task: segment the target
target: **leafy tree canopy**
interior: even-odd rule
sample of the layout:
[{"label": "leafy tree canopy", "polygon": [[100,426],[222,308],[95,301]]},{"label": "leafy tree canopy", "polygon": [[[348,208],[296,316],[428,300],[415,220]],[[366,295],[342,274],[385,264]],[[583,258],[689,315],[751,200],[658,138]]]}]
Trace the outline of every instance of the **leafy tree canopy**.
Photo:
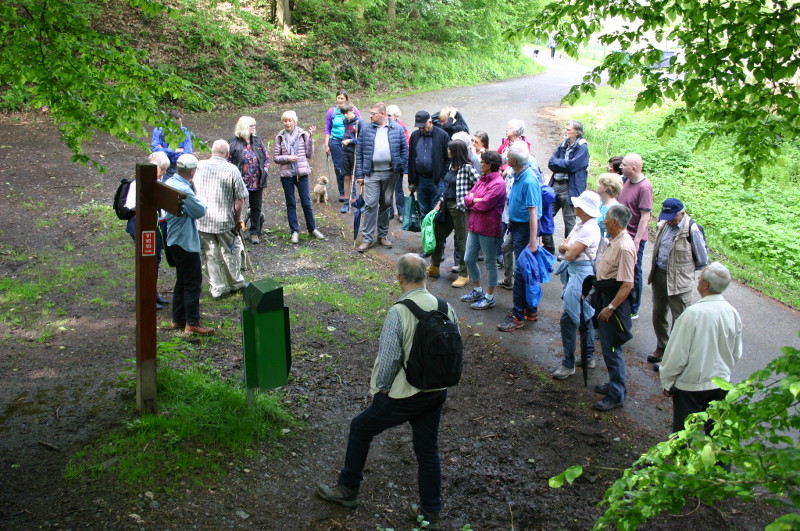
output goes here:
[{"label": "leafy tree canopy", "polygon": [[[695,148],[701,150],[721,135],[730,135],[734,140],[737,161],[736,170],[742,174],[746,184],[762,179],[762,166],[780,155],[782,143],[794,137],[800,118],[800,100],[798,96],[798,71],[800,67],[800,4],[792,0],[652,0],[646,1],[570,0],[547,4],[542,15],[527,25],[521,34],[539,37],[551,31],[568,54],[576,56],[579,46],[594,36],[604,45],[617,47],[622,51],[612,53],[567,94],[564,102],[573,103],[583,93],[592,93],[606,72],[609,84],[616,87],[639,75],[644,87],[635,100],[637,110],[679,99],[685,103],[668,115],[658,133],[666,140],[682,125],[694,120],[705,120],[710,124]],[[675,42],[677,53],[663,70],[651,68],[663,58],[657,42]]]},{"label": "leafy tree canopy", "polygon": [[[32,107],[46,107],[57,125],[62,139],[74,154],[72,160],[85,164],[90,162],[101,172],[103,167],[83,152],[83,145],[92,139],[97,132],[106,132],[128,143],[146,147],[142,140],[145,123],[162,124],[170,129],[173,141],[179,141],[178,129],[163,110],[162,103],[177,100],[191,106],[208,108],[210,104],[198,97],[191,83],[165,70],[148,66],[146,53],[133,47],[121,38],[98,33],[91,28],[91,22],[103,6],[79,0],[11,0],[0,5],[0,87],[11,86],[16,90],[7,92],[4,97],[20,98]],[[169,13],[169,9],[156,0],[128,0],[129,4],[150,15]]]}]

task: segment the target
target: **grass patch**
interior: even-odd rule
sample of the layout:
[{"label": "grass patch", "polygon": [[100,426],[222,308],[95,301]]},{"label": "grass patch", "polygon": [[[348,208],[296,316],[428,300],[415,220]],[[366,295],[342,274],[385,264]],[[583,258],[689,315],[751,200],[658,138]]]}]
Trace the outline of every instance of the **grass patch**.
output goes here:
[{"label": "grass patch", "polygon": [[[160,370],[158,380],[159,414],[132,418],[91,446],[73,455],[63,473],[65,479],[80,481],[93,477],[111,476],[132,492],[144,488],[158,488],[170,493],[182,484],[205,485],[222,477],[230,460],[252,456],[254,445],[283,436],[284,430],[296,424],[291,415],[280,407],[280,393],[257,394],[253,406],[248,405],[244,388],[228,380],[222,380],[210,366],[193,360],[191,347],[181,336],[159,345]],[[136,386],[131,370],[122,376],[123,382],[132,389]]]}]

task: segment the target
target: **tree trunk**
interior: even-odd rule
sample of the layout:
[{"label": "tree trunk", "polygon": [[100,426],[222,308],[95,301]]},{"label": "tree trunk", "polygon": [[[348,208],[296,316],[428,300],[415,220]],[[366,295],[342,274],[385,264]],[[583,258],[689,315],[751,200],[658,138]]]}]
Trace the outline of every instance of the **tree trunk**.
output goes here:
[{"label": "tree trunk", "polygon": [[396,0],[387,0],[387,16],[389,21],[389,25],[391,29],[395,29],[396,23]]},{"label": "tree trunk", "polygon": [[276,0],[275,5],[275,16],[276,26],[281,29],[284,34],[290,33],[291,29],[291,12],[289,0]]}]

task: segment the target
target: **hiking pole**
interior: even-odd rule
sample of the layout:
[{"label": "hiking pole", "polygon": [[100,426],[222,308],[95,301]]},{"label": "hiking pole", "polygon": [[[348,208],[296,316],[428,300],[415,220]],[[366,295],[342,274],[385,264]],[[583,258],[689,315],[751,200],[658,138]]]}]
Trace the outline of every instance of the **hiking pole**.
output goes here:
[{"label": "hiking pole", "polygon": [[251,272],[253,282],[255,279],[255,272],[251,261],[249,257],[249,253],[247,251],[241,235],[241,231],[238,226],[236,229],[236,234],[242,249],[242,254],[244,258],[245,262],[245,268],[249,268]]}]

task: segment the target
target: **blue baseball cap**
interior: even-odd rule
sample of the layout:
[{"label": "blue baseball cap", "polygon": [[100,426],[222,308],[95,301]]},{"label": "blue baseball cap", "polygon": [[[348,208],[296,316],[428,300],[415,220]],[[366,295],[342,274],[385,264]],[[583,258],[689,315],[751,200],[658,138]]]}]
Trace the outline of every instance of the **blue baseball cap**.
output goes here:
[{"label": "blue baseball cap", "polygon": [[684,204],[679,200],[675,198],[667,198],[663,203],[661,212],[659,216],[659,220],[664,221],[670,221],[674,219],[678,213],[684,210]]}]

